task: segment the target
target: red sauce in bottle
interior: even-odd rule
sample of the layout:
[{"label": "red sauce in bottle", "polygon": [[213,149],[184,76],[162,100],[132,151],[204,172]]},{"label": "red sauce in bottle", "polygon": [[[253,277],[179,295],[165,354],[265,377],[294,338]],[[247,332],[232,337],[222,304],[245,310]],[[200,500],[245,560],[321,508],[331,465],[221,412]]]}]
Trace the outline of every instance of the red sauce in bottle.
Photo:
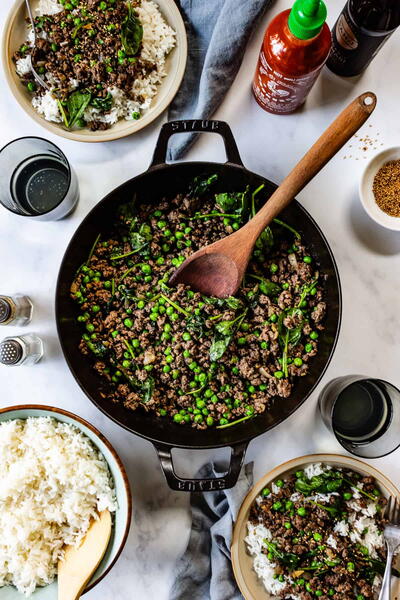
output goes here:
[{"label": "red sauce in bottle", "polygon": [[[253,91],[258,104],[266,111],[277,114],[291,113],[303,104],[328,57],[331,46],[331,33],[325,21],[326,15],[325,5],[319,0],[297,0],[292,10],[286,10],[277,15],[272,21],[266,30],[253,83]],[[306,14],[307,7],[309,12],[316,9],[320,12],[315,17]],[[292,14],[297,10],[294,18]]]}]

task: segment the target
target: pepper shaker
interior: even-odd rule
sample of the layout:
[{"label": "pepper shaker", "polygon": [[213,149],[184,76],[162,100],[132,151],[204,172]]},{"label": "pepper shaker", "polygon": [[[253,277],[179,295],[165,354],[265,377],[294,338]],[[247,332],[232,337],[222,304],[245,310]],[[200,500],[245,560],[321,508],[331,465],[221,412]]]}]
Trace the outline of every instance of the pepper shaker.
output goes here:
[{"label": "pepper shaker", "polygon": [[30,333],[25,335],[5,338],[0,344],[0,364],[10,366],[31,365],[36,363],[43,357],[43,342],[38,336],[32,333]]},{"label": "pepper shaker", "polygon": [[15,294],[13,297],[0,295],[0,325],[25,325],[29,323],[32,316],[33,306],[31,301],[28,297],[21,294]]}]

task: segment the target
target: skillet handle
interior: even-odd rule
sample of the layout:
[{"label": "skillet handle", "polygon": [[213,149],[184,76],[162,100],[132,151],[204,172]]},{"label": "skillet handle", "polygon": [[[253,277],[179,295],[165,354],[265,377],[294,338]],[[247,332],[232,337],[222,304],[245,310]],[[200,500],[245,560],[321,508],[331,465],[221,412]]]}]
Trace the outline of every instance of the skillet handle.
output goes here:
[{"label": "skillet handle", "polygon": [[236,142],[229,126],[226,122],[215,120],[179,120],[165,123],[162,127],[158,138],[153,156],[149,169],[153,168],[160,165],[165,165],[169,140],[171,136],[177,133],[206,132],[219,134],[223,139],[227,157],[227,163],[243,166]]},{"label": "skillet handle", "polygon": [[160,460],[161,466],[169,486],[173,490],[189,492],[210,492],[232,488],[236,483],[242,467],[248,443],[246,442],[231,447],[231,454],[229,468],[225,476],[219,478],[197,479],[188,479],[179,477],[176,473],[174,469],[172,457],[172,447],[157,443],[153,444]]}]

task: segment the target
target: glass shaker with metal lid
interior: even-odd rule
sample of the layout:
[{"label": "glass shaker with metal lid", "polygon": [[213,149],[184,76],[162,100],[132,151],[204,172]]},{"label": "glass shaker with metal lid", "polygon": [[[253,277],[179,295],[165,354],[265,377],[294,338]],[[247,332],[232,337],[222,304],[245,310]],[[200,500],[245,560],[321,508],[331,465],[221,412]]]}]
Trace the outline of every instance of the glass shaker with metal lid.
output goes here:
[{"label": "glass shaker with metal lid", "polygon": [[33,308],[32,302],[28,297],[21,294],[16,294],[13,296],[0,295],[0,325],[26,325],[31,321]]},{"label": "glass shaker with metal lid", "polygon": [[32,333],[30,333],[25,335],[5,338],[0,344],[0,364],[8,366],[32,365],[39,361],[43,355],[43,342],[38,336]]}]

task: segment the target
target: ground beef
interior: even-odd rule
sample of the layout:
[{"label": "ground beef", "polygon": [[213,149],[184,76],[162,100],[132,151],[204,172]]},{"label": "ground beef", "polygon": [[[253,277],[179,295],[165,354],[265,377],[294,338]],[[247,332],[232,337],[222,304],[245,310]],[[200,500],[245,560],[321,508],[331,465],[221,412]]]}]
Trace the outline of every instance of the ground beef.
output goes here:
[{"label": "ground beef", "polygon": [[[226,235],[229,229],[236,229],[249,217],[242,215],[227,217],[210,192],[205,199],[182,194],[170,200],[124,207],[109,235],[96,242],[90,257],[80,270],[71,286],[71,297],[80,304],[81,313],[78,318],[85,330],[80,346],[82,353],[94,354],[97,372],[102,372],[111,385],[110,400],[120,402],[129,408],[151,410],[161,417],[169,416],[177,423],[203,429],[213,426],[224,427],[249,419],[266,410],[275,397],[289,398],[295,379],[308,373],[311,357],[317,353],[319,333],[314,329],[314,320],[321,328],[324,280],[305,245],[282,225],[272,225],[273,245],[257,246],[243,282],[235,298],[221,299],[204,297],[182,285],[170,288],[167,283],[174,269],[195,250]],[[299,270],[298,278],[288,258],[294,252]]]}]

